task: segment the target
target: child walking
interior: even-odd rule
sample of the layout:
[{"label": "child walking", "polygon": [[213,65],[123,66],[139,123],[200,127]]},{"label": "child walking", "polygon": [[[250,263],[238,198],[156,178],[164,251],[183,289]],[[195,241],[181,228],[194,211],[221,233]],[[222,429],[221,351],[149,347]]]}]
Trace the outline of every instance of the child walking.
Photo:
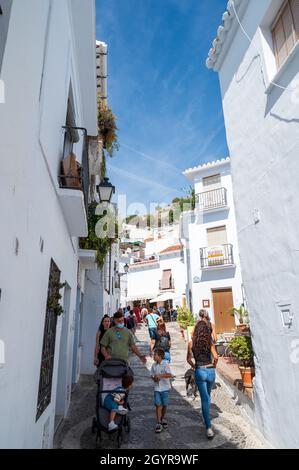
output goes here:
[{"label": "child walking", "polygon": [[165,418],[169,401],[169,391],[171,387],[170,380],[173,376],[170,369],[169,362],[164,359],[165,351],[161,348],[159,348],[154,351],[154,363],[151,369],[151,376],[155,384],[155,388],[154,397],[155,401],[156,413],[157,422],[155,432],[160,434],[163,429],[167,430],[167,422]]},{"label": "child walking", "polygon": [[104,404],[104,408],[110,411],[110,421],[108,427],[108,431],[112,431],[117,430],[118,426],[115,422],[116,414],[124,415],[128,413],[128,409],[123,406],[125,403],[125,399],[126,395],[133,385],[133,377],[130,375],[124,375],[122,378],[122,386],[118,387],[113,390],[105,397]]}]

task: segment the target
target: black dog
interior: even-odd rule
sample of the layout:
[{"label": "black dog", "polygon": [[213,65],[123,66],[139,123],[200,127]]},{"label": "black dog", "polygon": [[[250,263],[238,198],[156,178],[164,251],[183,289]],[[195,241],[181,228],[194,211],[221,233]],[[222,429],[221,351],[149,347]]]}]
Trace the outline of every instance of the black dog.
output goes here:
[{"label": "black dog", "polygon": [[195,399],[197,395],[197,386],[195,380],[194,373],[194,369],[190,368],[191,369],[188,369],[184,376],[186,388],[186,393],[188,397],[192,396],[193,394],[193,399]]}]

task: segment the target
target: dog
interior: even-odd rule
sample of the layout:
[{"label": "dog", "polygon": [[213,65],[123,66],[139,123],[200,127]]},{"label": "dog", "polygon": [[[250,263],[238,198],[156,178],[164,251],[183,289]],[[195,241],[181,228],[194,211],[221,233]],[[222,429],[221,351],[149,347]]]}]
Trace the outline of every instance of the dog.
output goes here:
[{"label": "dog", "polygon": [[195,370],[191,368],[187,370],[184,376],[186,388],[186,393],[187,397],[191,397],[193,394],[193,398],[194,400],[197,396],[197,386],[195,380],[194,371]]}]

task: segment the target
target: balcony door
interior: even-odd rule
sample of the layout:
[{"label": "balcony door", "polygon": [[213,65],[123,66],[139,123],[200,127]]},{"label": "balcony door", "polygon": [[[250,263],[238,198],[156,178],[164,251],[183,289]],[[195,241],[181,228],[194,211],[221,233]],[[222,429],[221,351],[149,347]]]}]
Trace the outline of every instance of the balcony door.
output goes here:
[{"label": "balcony door", "polygon": [[218,227],[207,229],[207,241],[208,247],[216,247],[227,244],[227,235],[226,226],[221,226],[219,227]]},{"label": "balcony door", "polygon": [[170,289],[171,289],[172,272],[171,269],[169,270],[163,270],[162,278],[161,283],[161,290]]},{"label": "balcony door", "polygon": [[202,180],[203,188],[204,191],[208,191],[220,188],[221,186],[221,176],[220,174],[216,174],[208,177],[204,177]]},{"label": "balcony door", "polygon": [[234,318],[229,311],[233,308],[233,300],[232,289],[230,288],[228,289],[212,290],[213,298],[214,320],[216,333],[218,334],[228,332],[232,332],[235,327],[235,323]]}]

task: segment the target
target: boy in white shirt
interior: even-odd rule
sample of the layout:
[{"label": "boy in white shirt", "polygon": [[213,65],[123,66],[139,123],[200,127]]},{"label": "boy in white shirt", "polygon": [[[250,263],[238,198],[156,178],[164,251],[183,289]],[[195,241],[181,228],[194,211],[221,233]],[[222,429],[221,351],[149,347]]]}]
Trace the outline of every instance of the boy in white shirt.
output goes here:
[{"label": "boy in white shirt", "polygon": [[165,419],[168,404],[169,400],[169,391],[171,387],[170,379],[173,377],[170,368],[168,361],[164,360],[164,355],[165,353],[163,349],[159,348],[154,351],[154,363],[151,369],[151,376],[155,384],[155,401],[157,422],[156,427],[156,433],[161,433],[162,429],[167,429],[167,423]]}]

